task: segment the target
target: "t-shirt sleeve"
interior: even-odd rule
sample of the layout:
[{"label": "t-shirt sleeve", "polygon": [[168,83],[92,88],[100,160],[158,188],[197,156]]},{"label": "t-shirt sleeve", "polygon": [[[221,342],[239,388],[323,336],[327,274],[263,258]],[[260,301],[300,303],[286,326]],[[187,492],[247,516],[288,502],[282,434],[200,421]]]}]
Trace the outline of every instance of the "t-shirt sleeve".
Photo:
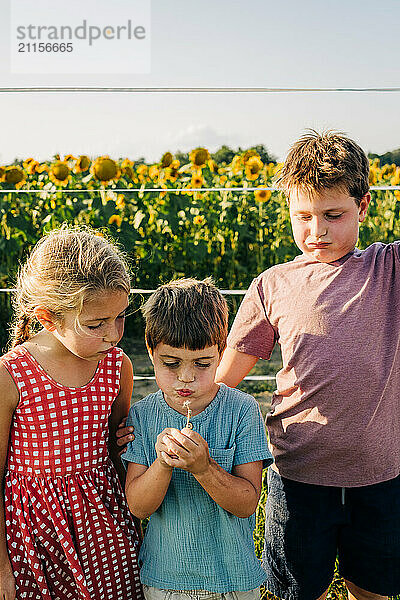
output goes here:
[{"label": "t-shirt sleeve", "polygon": [[268,443],[263,418],[257,401],[253,399],[249,407],[244,411],[237,428],[235,440],[236,446],[233,465],[237,465],[262,460],[264,469],[274,461],[268,447]]},{"label": "t-shirt sleeve", "polygon": [[394,244],[393,245],[395,257],[398,260],[400,260],[400,241],[396,241],[392,243]]},{"label": "t-shirt sleeve", "polygon": [[127,419],[126,426],[134,426],[134,431],[135,439],[128,444],[126,452],[121,457],[126,467],[129,466],[125,463],[131,462],[144,465],[149,467],[144,446],[144,440],[142,434],[141,422],[135,406],[132,406]]},{"label": "t-shirt sleeve", "polygon": [[227,345],[232,349],[264,359],[269,359],[276,341],[276,332],[267,318],[264,301],[264,294],[260,277],[253,280],[240,306],[235,318],[228,338]]}]

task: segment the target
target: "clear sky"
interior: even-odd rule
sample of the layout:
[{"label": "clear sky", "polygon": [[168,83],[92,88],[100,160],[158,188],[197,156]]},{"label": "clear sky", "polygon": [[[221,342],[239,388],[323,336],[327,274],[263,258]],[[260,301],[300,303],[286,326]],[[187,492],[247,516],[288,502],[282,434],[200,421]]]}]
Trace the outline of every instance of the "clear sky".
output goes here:
[{"label": "clear sky", "polygon": [[[399,86],[400,47],[397,40],[400,23],[400,0],[302,0],[287,0],[283,3],[269,0],[151,0],[151,72],[143,75],[125,74],[11,74],[10,69],[10,5],[20,0],[1,0],[3,6],[0,27],[0,86],[171,86],[360,87]],[[353,137],[368,151],[381,152],[400,147],[399,107],[400,93],[378,93],[208,94],[181,93],[177,94],[121,94],[114,92],[105,94],[0,94],[1,127],[0,164],[21,157],[50,158],[55,152],[64,153],[137,157],[143,155],[150,160],[157,160],[165,150],[187,150],[202,144],[212,150],[225,143],[234,147],[262,143],[279,158],[283,157],[288,147],[307,127],[340,129]],[[83,0],[54,0],[53,4],[63,12],[91,20]],[[126,11],[132,0],[105,1],[104,18]],[[41,0],[36,0],[35,5],[40,10]],[[98,61],[105,60],[99,52]]]}]

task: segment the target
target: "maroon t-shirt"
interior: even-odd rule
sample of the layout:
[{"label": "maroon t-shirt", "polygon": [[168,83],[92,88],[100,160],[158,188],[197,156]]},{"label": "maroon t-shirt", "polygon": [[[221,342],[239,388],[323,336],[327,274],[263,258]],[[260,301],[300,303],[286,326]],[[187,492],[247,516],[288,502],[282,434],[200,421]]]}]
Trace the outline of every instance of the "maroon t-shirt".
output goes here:
[{"label": "maroon t-shirt", "polygon": [[228,339],[228,347],[268,360],[276,342],[281,345],[283,365],[276,378],[277,386],[273,399],[272,412],[267,417],[267,426],[276,470],[284,477],[306,483],[346,487],[369,485],[395,478],[400,472],[400,242],[387,245],[375,243],[363,251],[357,249],[333,263],[321,263],[303,255],[290,262],[270,268],[253,281],[238,311]]}]

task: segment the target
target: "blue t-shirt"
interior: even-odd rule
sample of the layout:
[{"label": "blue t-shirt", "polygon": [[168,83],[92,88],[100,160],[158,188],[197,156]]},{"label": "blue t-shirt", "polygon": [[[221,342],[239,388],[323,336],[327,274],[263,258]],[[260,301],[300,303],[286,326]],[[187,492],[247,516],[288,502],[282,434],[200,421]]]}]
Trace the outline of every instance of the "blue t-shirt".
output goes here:
[{"label": "blue t-shirt", "polygon": [[[206,492],[191,474],[177,467],[173,472],[170,484],[161,506],[151,515],[139,556],[141,567],[141,581],[145,584],[163,589],[193,590],[200,589],[213,592],[246,591],[258,587],[265,579],[265,574],[255,554],[252,534],[255,524],[255,515],[245,518],[236,517],[219,506]],[[210,404],[200,413],[191,418],[193,427],[208,443],[210,455],[223,469],[230,473],[235,465],[262,460],[265,467],[272,462],[259,405],[252,396],[220,383],[220,389]],[[127,451],[122,458],[127,461],[150,466],[156,459],[155,445],[158,434],[167,427],[182,429],[186,423],[186,417],[167,405],[161,390],[132,405],[127,422],[135,428],[135,440],[128,445]]]}]

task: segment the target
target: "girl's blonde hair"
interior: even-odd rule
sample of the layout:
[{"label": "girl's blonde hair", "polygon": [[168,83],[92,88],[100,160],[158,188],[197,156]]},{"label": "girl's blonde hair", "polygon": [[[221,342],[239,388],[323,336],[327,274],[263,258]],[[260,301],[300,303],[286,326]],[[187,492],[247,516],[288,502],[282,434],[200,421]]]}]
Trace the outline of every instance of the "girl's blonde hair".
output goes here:
[{"label": "girl's blonde hair", "polygon": [[48,233],[35,246],[25,264],[20,268],[13,302],[15,313],[11,343],[13,347],[29,339],[33,333],[34,311],[36,307],[45,307],[62,324],[64,314],[68,311],[75,311],[78,318],[82,310],[84,302],[91,299],[100,291],[121,290],[129,294],[130,288],[129,268],[123,253],[114,243],[88,228],[64,226]]}]

